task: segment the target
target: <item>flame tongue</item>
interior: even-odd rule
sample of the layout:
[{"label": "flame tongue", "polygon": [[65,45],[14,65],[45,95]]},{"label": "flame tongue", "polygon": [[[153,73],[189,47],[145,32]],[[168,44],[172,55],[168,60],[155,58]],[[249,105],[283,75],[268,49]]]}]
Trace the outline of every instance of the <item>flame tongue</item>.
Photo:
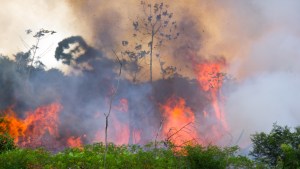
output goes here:
[{"label": "flame tongue", "polygon": [[163,128],[163,134],[165,138],[177,145],[180,145],[186,142],[192,141],[196,141],[198,136],[197,135],[197,131],[192,128],[191,127],[195,121],[195,117],[193,112],[190,107],[186,106],[186,103],[184,99],[179,97],[172,97],[167,100],[166,104],[162,105],[161,107],[165,120]]},{"label": "flame tongue", "polygon": [[14,111],[10,108],[4,112],[4,121],[8,123],[1,123],[2,127],[7,129],[9,134],[13,137],[15,142],[20,146],[33,147],[48,145],[47,141],[50,139],[46,137],[56,138],[60,135],[58,133],[58,129],[59,121],[58,114],[61,109],[61,105],[58,103],[54,103],[49,105],[39,107],[35,110],[31,112],[26,112],[26,119],[19,119],[16,115]]},{"label": "flame tongue", "polygon": [[83,143],[82,142],[81,137],[74,138],[76,137],[72,136],[67,139],[67,143],[69,147],[82,147]]},{"label": "flame tongue", "polygon": [[[225,117],[225,114],[220,103],[224,102],[223,101],[221,90],[223,83],[224,73],[223,75],[222,71],[225,67],[225,63],[221,61],[218,61],[214,62],[210,62],[202,63],[197,65],[196,68],[197,79],[202,90],[203,90],[209,93],[209,99],[211,100],[211,104],[213,116],[217,119],[219,123],[215,124],[220,126],[214,126],[214,129],[219,128],[219,137],[221,136],[220,131],[226,131],[228,128]],[[205,111],[205,114],[207,117],[209,112]]]}]

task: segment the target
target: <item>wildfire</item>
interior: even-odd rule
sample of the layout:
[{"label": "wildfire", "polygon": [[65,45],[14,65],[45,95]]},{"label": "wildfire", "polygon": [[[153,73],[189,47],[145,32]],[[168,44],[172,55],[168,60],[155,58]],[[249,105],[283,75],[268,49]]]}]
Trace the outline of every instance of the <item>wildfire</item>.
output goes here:
[{"label": "wildfire", "polygon": [[[222,98],[221,89],[223,82],[224,75],[222,72],[225,66],[225,63],[221,61],[217,61],[215,62],[209,62],[198,64],[196,67],[196,71],[197,79],[200,85],[201,89],[209,93],[210,101],[211,99],[211,104],[215,118],[221,123],[221,127],[226,130],[228,129],[227,125],[224,112],[221,105],[219,104],[223,102]],[[208,115],[207,111],[204,112],[206,118]]]},{"label": "wildfire", "polygon": [[[113,142],[118,145],[124,144],[128,144],[129,143],[130,133],[129,123],[128,110],[128,100],[124,98],[122,98],[117,105],[113,106],[109,119],[108,136],[108,140]],[[96,134],[95,139],[94,137],[93,142],[105,141],[104,140],[104,134],[105,130],[104,129],[100,129]],[[98,117],[101,118],[101,116]]]},{"label": "wildfire", "polygon": [[69,147],[82,147],[83,143],[82,142],[81,137],[77,137],[77,138],[73,136],[72,136],[67,139],[67,143]]},{"label": "wildfire", "polygon": [[61,109],[61,105],[58,103],[54,103],[49,105],[39,107],[33,111],[26,112],[26,117],[23,119],[18,118],[12,108],[9,108],[3,112],[4,114],[3,121],[1,124],[0,122],[1,128],[6,129],[9,134],[13,137],[15,142],[20,146],[24,146],[33,147],[43,146],[49,140],[47,137],[57,138],[59,135],[58,131],[59,119],[58,114]]},{"label": "wildfire", "polygon": [[[228,130],[224,112],[222,108],[222,95],[221,90],[223,83],[224,74],[222,72],[225,66],[223,62],[215,61],[217,62],[205,62],[195,65],[195,69],[199,86],[199,90],[205,91],[207,98],[210,102],[209,106],[199,109],[193,104],[189,105],[190,101],[188,96],[182,97],[173,96],[168,99],[163,104],[159,103],[159,109],[163,118],[162,123],[162,127],[159,129],[164,139],[170,141],[179,146],[187,143],[191,144],[195,143],[206,144],[211,143],[222,137],[222,133]],[[69,132],[66,130],[59,130],[60,124],[59,114],[62,108],[61,103],[52,103],[52,104],[41,106],[32,111],[25,112],[25,118],[19,118],[11,107],[3,112],[3,121],[0,121],[0,129],[3,128],[14,138],[15,143],[22,147],[47,147],[52,146],[56,148],[68,146],[71,147],[81,147],[85,143],[104,141],[104,127],[94,133],[95,137],[91,139],[91,133],[84,135],[83,133]],[[118,104],[113,104],[111,113],[109,118],[108,139],[116,144],[123,144],[140,143],[144,141],[142,137],[146,132],[142,133],[142,126],[138,125],[131,121],[131,117],[129,104],[127,98],[121,98]],[[102,120],[102,113],[96,113],[94,117]],[[150,131],[153,133],[156,131]]]},{"label": "wildfire", "polygon": [[196,130],[190,127],[195,122],[195,118],[194,113],[187,105],[186,107],[186,103],[184,99],[179,97],[172,97],[167,100],[166,104],[162,105],[161,107],[165,121],[163,125],[163,132],[162,130],[164,137],[168,139],[167,140],[171,141],[176,145],[180,145],[187,142],[192,141],[197,141],[198,135]]}]

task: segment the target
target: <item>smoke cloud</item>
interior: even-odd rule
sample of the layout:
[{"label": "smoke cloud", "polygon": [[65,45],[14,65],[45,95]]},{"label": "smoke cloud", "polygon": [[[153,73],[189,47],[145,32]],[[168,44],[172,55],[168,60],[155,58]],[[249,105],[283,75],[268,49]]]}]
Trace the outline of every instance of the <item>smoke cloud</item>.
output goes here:
[{"label": "smoke cloud", "polygon": [[[209,100],[204,91],[200,91],[195,81],[195,63],[218,58],[225,58],[227,65],[227,69],[223,71],[237,80],[226,85],[222,90],[226,99],[224,103],[225,115],[229,125],[229,131],[233,136],[232,144],[237,143],[246,147],[250,142],[249,135],[258,131],[269,131],[274,123],[291,126],[297,126],[300,122],[300,116],[297,114],[300,108],[298,101],[300,96],[299,83],[299,69],[300,54],[298,50],[300,43],[300,27],[298,23],[300,15],[300,2],[296,0],[282,1],[278,0],[252,1],[217,0],[213,1],[208,0],[166,1],[170,6],[178,23],[178,28],[181,34],[177,40],[169,43],[165,49],[161,51],[163,61],[168,65],[177,67],[177,76],[172,80],[162,81],[158,61],[154,61],[155,70],[154,74],[156,81],[152,88],[148,83],[133,85],[127,76],[122,80],[118,99],[127,98],[129,103],[129,109],[132,113],[129,118],[120,111],[117,117],[125,121],[133,119],[138,122],[132,124],[131,128],[142,128],[144,124],[151,126],[143,135],[146,141],[151,140],[148,133],[153,133],[159,126],[160,115],[156,103],[163,103],[175,93],[187,99],[187,104],[200,115],[207,107]],[[78,115],[73,121],[79,121],[84,117],[90,119],[80,124],[77,129],[72,129],[70,135],[81,135],[96,128],[100,128],[98,121],[93,121],[93,113],[107,110],[107,96],[116,76],[117,67],[111,49],[119,49],[121,41],[131,36],[132,20],[140,13],[139,2],[135,0],[123,1],[114,0],[108,1],[101,0],[97,1],[69,1],[13,2],[9,1],[3,2],[0,16],[0,22],[7,26],[2,27],[0,37],[8,40],[0,42],[1,52],[10,55],[24,49],[24,44],[16,34],[30,28],[38,29],[45,28],[56,30],[58,34],[52,42],[56,44],[48,55],[53,58],[56,45],[66,38],[79,35],[83,37],[87,47],[83,47],[83,52],[91,52],[83,57],[83,61],[79,65],[80,59],[75,62],[78,67],[70,64],[69,68],[80,70],[81,76],[70,75],[66,76],[53,70],[47,73],[52,79],[43,83],[39,82],[45,74],[36,74],[31,86],[34,90],[30,91],[20,88],[22,81],[15,71],[8,68],[2,68],[4,72],[15,78],[10,81],[16,85],[9,89],[15,94],[9,98],[7,93],[1,93],[9,102],[1,102],[1,109],[15,103],[16,98],[21,102],[16,107],[22,110],[60,98],[66,112],[64,119],[74,118],[69,112]],[[148,115],[155,117],[143,123],[138,123]],[[148,69],[144,70],[139,77],[144,77]],[[8,79],[7,74],[3,73],[1,79]],[[65,128],[71,128],[72,124],[67,122]],[[43,91],[43,86],[48,86],[52,86]],[[83,132],[78,128],[87,128]],[[19,47],[12,47],[17,42]],[[141,100],[142,104],[135,104]]]}]

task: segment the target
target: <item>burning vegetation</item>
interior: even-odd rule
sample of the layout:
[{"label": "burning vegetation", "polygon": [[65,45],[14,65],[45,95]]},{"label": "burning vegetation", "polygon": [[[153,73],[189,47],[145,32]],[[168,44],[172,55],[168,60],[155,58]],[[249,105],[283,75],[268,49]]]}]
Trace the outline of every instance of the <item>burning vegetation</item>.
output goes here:
[{"label": "burning vegetation", "polygon": [[[174,77],[153,82],[153,87],[147,83],[140,84],[136,85],[125,79],[120,80],[121,87],[115,102],[113,104],[108,137],[110,141],[116,144],[142,144],[150,141],[154,141],[156,132],[159,132],[159,140],[168,140],[179,146],[190,142],[206,145],[212,143],[217,143],[217,140],[222,138],[223,132],[227,130],[225,115],[223,111],[220,98],[223,75],[221,71],[222,64],[217,63],[206,63],[198,64],[195,68],[197,71],[197,80],[190,80],[179,75],[175,75]],[[3,107],[1,113],[3,120],[0,127],[6,129],[20,147],[43,147],[53,150],[60,149],[64,147],[79,147],[85,144],[102,141],[104,141],[104,137],[103,114],[108,106],[107,100],[112,79],[104,80],[102,69],[89,71],[85,70],[82,76],[66,76],[59,72],[52,70],[48,71],[40,69],[32,68],[34,70],[31,78],[41,78],[41,75],[45,76],[46,81],[55,81],[55,85],[44,81],[29,80],[27,84],[33,87],[32,93],[26,93],[27,86],[17,89],[22,92],[21,97],[17,98],[10,92],[12,99],[6,101],[7,108]],[[25,94],[33,95],[35,93],[39,93],[45,97],[56,96],[45,100],[54,102],[48,104],[44,103],[43,99],[38,101],[37,105],[26,105],[27,100],[19,99],[25,97]],[[83,79],[89,79],[93,76],[95,83],[100,86],[93,84]],[[17,66],[15,62],[6,60],[13,66]],[[93,61],[93,64],[102,64],[102,61]],[[82,88],[74,87],[66,87],[75,85],[82,86]],[[109,69],[113,71],[113,65],[112,63]],[[73,95],[78,92],[77,97],[73,98]],[[48,95],[49,88],[53,92]],[[22,76],[17,71],[15,75]],[[3,64],[6,58],[2,58]],[[17,77],[11,76],[12,80]],[[69,92],[62,92],[67,89]]]},{"label": "burning vegetation", "polygon": [[[179,147],[188,144],[220,144],[228,129],[223,104],[222,87],[226,69],[226,62],[224,58],[205,59],[194,53],[198,52],[182,43],[176,47],[177,55],[182,54],[181,58],[189,58],[186,63],[194,73],[190,76],[185,76],[174,66],[167,63],[167,59],[163,57],[165,45],[172,45],[173,40],[176,44],[181,36],[185,37],[189,32],[183,29],[195,29],[186,26],[187,22],[177,22],[170,10],[168,5],[161,3],[154,4],[141,2],[142,10],[146,16],[133,21],[133,38],[121,41],[121,50],[110,52],[92,47],[80,36],[69,37],[59,42],[55,52],[55,58],[69,67],[74,72],[67,75],[56,69],[46,70],[43,63],[39,61],[37,54],[39,44],[43,37],[50,36],[57,32],[41,29],[35,33],[30,30],[26,30],[27,34],[35,39],[36,43],[26,53],[20,52],[15,55],[15,60],[11,60],[3,56],[0,60],[0,83],[5,86],[0,92],[0,108],[3,121],[0,126],[13,137],[15,143],[22,147],[44,147],[50,150],[59,150],[65,147],[80,147],[84,145],[108,140],[116,144],[144,144],[148,142],[163,140],[174,144]],[[150,67],[144,61],[150,59]],[[149,72],[149,80],[143,73]],[[120,70],[114,58],[118,61],[121,66]]]},{"label": "burning vegetation", "polygon": [[[18,1],[20,9],[11,2],[2,2],[5,16],[0,18],[4,31],[2,47],[9,51],[8,56],[0,55],[0,167],[13,168],[44,168],[69,168],[75,164],[65,164],[60,159],[86,156],[94,160],[92,165],[81,161],[76,164],[82,168],[97,168],[100,164],[107,168],[115,164],[132,168],[137,164],[141,168],[194,168],[236,168],[256,168],[276,167],[298,168],[300,159],[299,140],[299,127],[294,130],[274,124],[272,131],[270,127],[276,121],[280,124],[295,126],[299,125],[300,97],[299,59],[300,54],[295,50],[299,44],[299,27],[295,26],[299,19],[299,2],[293,1],[268,3],[260,1],[240,1],[236,2],[203,0],[177,1],[140,1],[138,6],[135,0],[120,1],[114,0],[43,1],[39,3]],[[42,24],[49,22],[50,29],[26,29],[19,38],[25,50],[11,40],[9,32],[19,32],[23,24],[33,24],[30,18],[40,18]],[[14,162],[2,163],[14,159],[14,153],[22,154],[22,160],[14,160],[21,163],[28,152],[30,162],[32,153],[53,159],[52,164],[29,163],[16,167]],[[216,147],[238,145],[250,152],[250,141],[254,144],[251,154],[257,161],[237,156],[237,147],[225,148]],[[37,10],[48,15],[31,13],[22,8]],[[54,46],[43,49],[51,40],[54,36]],[[214,167],[204,166],[210,163],[206,157],[208,153]],[[257,133],[251,136],[254,132],[271,130],[271,134]],[[59,68],[50,68],[54,63],[61,64]],[[31,15],[27,20],[23,21],[25,15]],[[12,48],[18,48],[19,52],[12,52]],[[276,10],[276,16],[269,13]],[[14,24],[11,18],[17,18]],[[120,161],[113,161],[112,157]],[[159,163],[166,163],[164,167]],[[24,15],[17,16],[25,11]],[[10,16],[7,12],[13,12]]]}]

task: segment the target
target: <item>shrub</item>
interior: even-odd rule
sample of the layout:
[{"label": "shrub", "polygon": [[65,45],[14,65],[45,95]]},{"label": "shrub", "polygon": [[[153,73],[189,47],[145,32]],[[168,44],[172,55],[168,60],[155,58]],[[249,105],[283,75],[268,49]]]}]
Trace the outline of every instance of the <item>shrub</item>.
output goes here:
[{"label": "shrub", "polygon": [[16,148],[16,144],[15,146],[13,138],[9,135],[10,134],[5,133],[6,134],[0,134],[0,153],[10,150],[12,150]]}]

